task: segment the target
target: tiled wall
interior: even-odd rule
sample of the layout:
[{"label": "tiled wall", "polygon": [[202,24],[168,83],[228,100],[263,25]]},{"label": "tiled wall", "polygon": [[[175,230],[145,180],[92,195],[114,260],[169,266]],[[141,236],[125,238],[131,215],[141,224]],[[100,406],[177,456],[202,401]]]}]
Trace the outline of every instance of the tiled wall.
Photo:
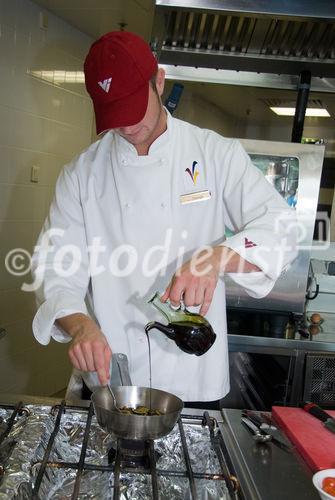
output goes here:
[{"label": "tiled wall", "polygon": [[[189,122],[203,128],[207,128],[213,130],[222,135],[228,137],[243,137],[243,134],[238,134],[238,130],[237,126],[239,125],[233,117],[228,115],[211,102],[185,89],[177,108],[173,115],[175,117]],[[169,95],[171,87],[171,83],[167,81],[166,89],[163,96],[163,103]]]},{"label": "tiled wall", "polygon": [[[9,392],[50,395],[66,386],[70,370],[66,345],[51,343],[46,347],[40,346],[32,336],[31,323],[35,308],[35,300],[33,294],[20,291],[22,281],[30,281],[29,273],[26,277],[14,277],[6,271],[4,264],[5,257],[11,249],[18,247],[31,251],[48,210],[57,176],[63,164],[91,142],[92,123],[93,117],[91,103],[82,84],[55,84],[33,77],[29,71],[56,70],[78,71],[82,69],[82,61],[93,40],[28,0],[0,0],[0,259],[0,326],[7,330],[7,336],[0,340],[0,392]],[[31,168],[34,164],[39,167],[39,183],[31,183]],[[41,23],[41,12],[45,14]]]}]

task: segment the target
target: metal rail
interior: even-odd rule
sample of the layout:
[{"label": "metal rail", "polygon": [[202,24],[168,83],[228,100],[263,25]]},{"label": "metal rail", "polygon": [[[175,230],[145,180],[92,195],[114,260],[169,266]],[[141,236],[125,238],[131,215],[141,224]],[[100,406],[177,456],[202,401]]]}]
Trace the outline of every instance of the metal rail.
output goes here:
[{"label": "metal rail", "polygon": [[183,450],[185,460],[187,469],[187,473],[189,480],[191,491],[192,499],[195,500],[198,498],[194,479],[194,474],[192,468],[188,450],[186,440],[185,434],[182,423],[181,418],[179,418],[178,421],[179,433],[180,433]]},{"label": "metal rail", "polygon": [[77,499],[80,491],[80,483],[84,465],[87,446],[93,413],[94,413],[93,406],[91,403],[88,411],[88,415],[86,423],[85,430],[82,447],[79,461],[78,466],[78,471],[76,477],[73,493],[71,499],[73,500]]},{"label": "metal rail", "polygon": [[0,445],[8,435],[10,432],[15,422],[16,417],[21,413],[23,409],[22,402],[19,402],[14,409],[14,410],[12,414],[7,423],[6,428],[0,435]]},{"label": "metal rail", "polygon": [[226,463],[222,449],[221,444],[218,437],[214,432],[213,425],[209,418],[209,414],[206,410],[204,413],[204,421],[209,429],[210,435],[210,439],[214,450],[217,456],[222,471],[225,478],[226,485],[231,499],[236,499],[237,495],[235,489],[233,485],[236,480],[235,476],[231,476],[231,475],[227,467]]},{"label": "metal rail", "polygon": [[114,487],[113,500],[119,500],[120,496],[120,482],[121,462],[121,453],[120,448],[121,450],[120,443],[120,439],[118,439],[117,444],[117,448],[115,460],[114,475]]},{"label": "metal rail", "polygon": [[159,500],[158,485],[158,480],[156,466],[156,465],[154,443],[153,439],[150,442],[150,449],[149,447],[150,455],[149,453],[150,461],[150,470],[152,481],[152,487],[153,499],[155,500]]},{"label": "metal rail", "polygon": [[50,436],[46,450],[41,464],[39,470],[33,489],[32,496],[32,500],[39,500],[38,494],[42,481],[45,471],[46,467],[52,448],[54,441],[59,430],[61,418],[64,412],[65,405],[67,404],[63,401],[60,406],[58,412],[55,423],[54,428]]}]

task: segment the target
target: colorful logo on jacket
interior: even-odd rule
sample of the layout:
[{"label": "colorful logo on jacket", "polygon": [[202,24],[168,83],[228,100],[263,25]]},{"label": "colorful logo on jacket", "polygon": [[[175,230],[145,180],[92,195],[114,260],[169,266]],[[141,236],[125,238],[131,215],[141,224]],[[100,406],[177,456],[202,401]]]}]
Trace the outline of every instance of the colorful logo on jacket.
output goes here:
[{"label": "colorful logo on jacket", "polygon": [[247,238],[245,236],[244,240],[245,246],[244,244],[245,248],[251,248],[257,246],[256,244]]},{"label": "colorful logo on jacket", "polygon": [[191,170],[190,168],[186,168],[185,171],[186,172],[189,174],[192,180],[194,185],[196,185],[196,181],[199,174],[199,170],[195,167],[199,164],[198,163],[197,161],[193,161]]}]

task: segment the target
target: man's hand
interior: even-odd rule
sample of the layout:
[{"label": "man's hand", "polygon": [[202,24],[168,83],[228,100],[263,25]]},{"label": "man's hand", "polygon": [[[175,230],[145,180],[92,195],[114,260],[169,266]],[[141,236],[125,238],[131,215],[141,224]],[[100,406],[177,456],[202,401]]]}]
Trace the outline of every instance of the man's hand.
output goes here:
[{"label": "man's hand", "polygon": [[197,253],[177,270],[161,299],[164,303],[168,298],[173,306],[178,306],[182,299],[186,307],[193,306],[201,306],[200,311],[200,315],[206,315],[210,306],[219,276],[225,272],[246,272],[261,271],[258,267],[243,259],[239,254],[225,246],[219,246],[215,247],[208,247],[207,249]]},{"label": "man's hand", "polygon": [[112,352],[104,335],[94,321],[84,314],[77,313],[58,319],[57,322],[73,339],[69,350],[69,357],[74,367],[80,370],[87,371],[96,371],[101,384],[105,385],[109,382],[110,376],[110,364]]},{"label": "man's hand", "polygon": [[200,314],[205,315],[207,312],[211,303],[220,272],[220,267],[221,251],[220,247],[215,247],[201,252],[197,254],[179,268],[173,276],[171,281],[161,299],[164,303],[168,298],[173,306],[178,306],[182,299],[186,307],[191,306],[201,306],[200,310]]}]

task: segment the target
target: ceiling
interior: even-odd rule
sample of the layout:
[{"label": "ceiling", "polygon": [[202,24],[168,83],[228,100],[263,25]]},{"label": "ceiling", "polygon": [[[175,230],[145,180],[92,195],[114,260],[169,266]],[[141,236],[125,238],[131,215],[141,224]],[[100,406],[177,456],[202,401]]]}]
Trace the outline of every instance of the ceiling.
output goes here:
[{"label": "ceiling", "polygon": [[[109,31],[117,30],[123,27],[140,35],[149,41],[151,36],[154,19],[154,0],[34,0],[36,4],[44,7],[94,39]],[[248,117],[256,124],[269,126],[270,122],[276,125],[290,127],[294,119],[285,117],[277,117],[269,108],[265,101],[274,99],[282,101],[296,101],[296,92],[292,90],[282,90],[270,88],[261,88],[233,85],[225,85],[196,82],[185,82],[185,90],[195,93],[203,99],[212,102],[231,117],[237,120]],[[310,92],[310,99],[320,99],[332,117],[324,119],[305,118],[305,126],[311,124],[316,127],[321,123],[323,131],[321,137],[325,136],[329,129],[329,136],[333,137],[335,114],[335,93],[321,92]],[[331,149],[335,149],[335,145],[331,145]],[[283,140],[290,140],[286,136]]]},{"label": "ceiling", "polygon": [[91,36],[95,39],[110,31],[119,30],[122,25],[128,30],[135,32],[149,41],[150,37],[154,13],[154,0],[34,0],[35,3],[47,9],[85,33]]}]

